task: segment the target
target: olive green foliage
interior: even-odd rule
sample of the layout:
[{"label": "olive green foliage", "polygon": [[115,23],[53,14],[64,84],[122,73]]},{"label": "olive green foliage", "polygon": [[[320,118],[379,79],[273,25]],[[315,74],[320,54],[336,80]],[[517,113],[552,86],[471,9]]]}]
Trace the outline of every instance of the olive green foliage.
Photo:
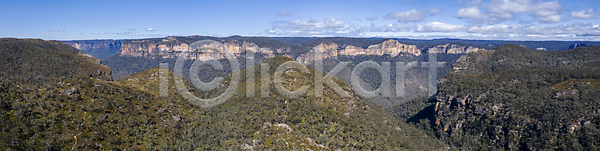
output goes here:
[{"label": "olive green foliage", "polygon": [[69,45],[56,41],[45,41],[37,39],[24,39],[24,40],[8,38],[4,38],[0,40],[0,70],[0,75],[5,81],[9,81],[17,83],[23,83],[42,84],[58,78],[66,79],[81,76],[90,76],[110,80],[110,68],[96,63],[97,59],[90,57],[79,55],[78,50]]},{"label": "olive green foliage", "polygon": [[141,57],[122,56],[114,55],[109,57],[102,59],[101,63],[111,68],[112,72],[112,76],[115,80],[119,80],[136,73],[146,70],[158,67],[159,63],[165,63],[174,64],[176,59],[166,59],[158,57],[159,58]]},{"label": "olive green foliage", "polygon": [[[349,150],[428,150],[445,149],[445,146],[411,126],[398,120],[381,108],[352,94],[348,85],[336,79],[335,81],[353,96],[349,98],[341,98],[326,87],[323,97],[317,99],[311,90],[308,96],[292,99],[286,98],[274,91],[271,78],[270,98],[262,98],[258,95],[250,98],[245,97],[245,80],[241,82],[233,98],[221,105],[205,109],[192,105],[179,95],[173,83],[174,76],[179,76],[170,71],[163,74],[156,68],[137,73],[118,81],[109,81],[101,75],[91,75],[87,72],[105,71],[106,67],[99,65],[96,61],[77,55],[77,51],[71,48],[53,50],[49,46],[62,44],[46,41],[9,39],[13,44],[2,44],[2,53],[10,52],[9,60],[19,60],[23,62],[36,62],[35,54],[63,54],[63,56],[48,56],[56,61],[68,61],[60,64],[46,63],[46,70],[33,68],[15,68],[3,73],[0,78],[0,148],[7,150],[192,150],[290,150],[297,149],[330,150],[336,149]],[[311,74],[306,75],[293,71],[285,73],[283,85],[288,89],[293,90],[304,84],[310,85],[313,81],[314,70],[310,69]],[[212,98],[219,94],[223,88],[207,92],[196,90],[187,82],[184,83],[195,96],[202,98]],[[158,81],[162,79],[160,75],[167,76],[169,97],[159,97]],[[270,64],[269,72],[273,74],[277,66],[291,59],[283,57],[277,57],[266,62]],[[30,81],[37,76],[27,73],[31,71],[48,76],[36,82]],[[20,62],[3,62],[3,65],[14,66]],[[223,86],[227,86],[231,78],[225,77]],[[26,54],[32,50],[39,51],[34,54]],[[66,64],[70,68],[57,68]],[[254,90],[260,90],[258,82]],[[261,69],[255,68],[258,76]],[[18,70],[23,76],[15,75]],[[69,60],[79,64],[71,65]]]},{"label": "olive green foliage", "polygon": [[[288,99],[274,90],[271,77],[270,97],[260,98],[259,76],[256,76],[255,83],[256,97],[245,98],[245,80],[241,81],[238,91],[232,99],[221,105],[207,109],[208,114],[204,119],[212,119],[204,122],[217,123],[202,134],[224,142],[218,144],[211,139],[201,148],[205,149],[242,148],[250,146],[254,149],[260,150],[265,149],[285,150],[309,148],[318,150],[323,149],[395,150],[402,149],[442,149],[443,145],[427,136],[411,126],[397,120],[383,109],[376,105],[363,100],[354,95],[350,98],[342,98],[327,88],[325,89],[323,98],[315,98],[311,88],[306,96],[295,99]],[[286,89],[297,90],[302,85],[312,85],[314,70],[308,69],[313,74],[305,75],[293,70],[284,74],[283,84]],[[281,64],[292,59],[279,56],[266,61],[270,67],[269,72],[274,73],[276,68]],[[346,91],[351,93],[348,85],[336,80],[339,85]],[[287,131],[276,130],[272,128],[288,127]],[[260,67],[254,67],[256,75],[260,75]],[[242,77],[245,77],[246,70],[242,70]],[[278,127],[271,125],[288,125]]]},{"label": "olive green foliage", "polygon": [[516,45],[505,45],[491,50],[468,54],[461,57],[454,66],[462,68],[463,69],[455,72],[461,73],[478,74],[507,71],[519,69],[533,69],[556,68],[570,68],[574,69],[589,68],[597,69],[600,64],[598,47],[580,47],[575,49],[563,51],[537,51]]},{"label": "olive green foliage", "polygon": [[[254,37],[233,37],[223,38],[199,36],[190,36],[186,37],[170,37],[171,40],[167,41],[163,41],[163,38],[155,38],[139,40],[125,40],[123,44],[146,45],[154,44],[175,45],[182,43],[190,44],[202,40],[214,40],[223,43],[228,42],[240,44],[246,42],[254,43],[261,48],[267,48],[271,50],[276,50],[282,48],[288,48],[292,50],[291,54],[299,54],[307,52],[311,48],[306,48],[303,46],[295,45],[291,45],[284,42],[268,38]],[[165,58],[153,56],[141,56],[136,57],[132,56],[124,56],[117,54],[102,59],[101,63],[111,68],[114,79],[118,80],[139,72],[158,67],[158,63],[169,63],[171,69],[176,62],[176,58]],[[245,67],[245,61],[243,56],[239,56],[238,61],[242,67]],[[260,55],[256,55],[254,59],[264,61],[265,59]],[[225,66],[224,70],[226,73],[230,72],[229,66]],[[184,66],[188,67],[192,64],[189,63]],[[219,60],[225,62],[225,60]]]},{"label": "olive green foliage", "polygon": [[[518,150],[595,150],[599,148],[600,142],[600,85],[600,78],[599,63],[600,47],[590,47],[558,52],[542,52],[530,50],[516,45],[505,45],[489,51],[479,52],[463,56],[455,66],[460,68],[438,80],[438,95],[430,99],[417,100],[411,104],[401,105],[391,109],[400,118],[413,123],[429,133],[433,133],[451,146],[463,149],[474,150],[488,150],[495,149]],[[416,108],[424,108],[418,112],[404,109]]]}]

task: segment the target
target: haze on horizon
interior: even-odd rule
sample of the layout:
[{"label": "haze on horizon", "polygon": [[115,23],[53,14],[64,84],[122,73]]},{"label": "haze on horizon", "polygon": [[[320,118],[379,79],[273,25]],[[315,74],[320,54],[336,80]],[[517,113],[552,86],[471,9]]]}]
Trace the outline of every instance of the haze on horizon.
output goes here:
[{"label": "haze on horizon", "polygon": [[332,36],[355,37],[377,37],[422,39],[449,38],[492,40],[554,40],[577,41],[600,41],[600,2],[593,0],[554,1],[550,0],[402,0],[367,1],[352,0],[342,1],[247,1],[238,0],[218,1],[116,1],[112,0],[102,1],[38,0],[34,1],[0,1],[0,15],[3,19],[0,25],[0,37],[31,38],[38,38],[50,40],[113,39],[133,39],[172,36],[198,35],[224,37],[235,35],[279,37],[328,37]]}]

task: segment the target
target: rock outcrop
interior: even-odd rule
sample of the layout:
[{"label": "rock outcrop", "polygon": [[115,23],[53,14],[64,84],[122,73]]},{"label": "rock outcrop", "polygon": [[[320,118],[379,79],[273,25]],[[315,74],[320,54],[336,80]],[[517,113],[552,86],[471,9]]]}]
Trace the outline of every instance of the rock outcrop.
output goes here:
[{"label": "rock outcrop", "polygon": [[[202,53],[193,53],[186,58],[189,59],[194,59],[211,57],[217,59],[224,59],[223,53],[232,53],[237,57],[245,57],[244,52],[249,51],[265,56],[265,58],[271,58],[276,55],[281,55],[293,58],[297,61],[304,64],[311,64],[317,59],[314,55],[318,53],[322,54],[322,59],[336,59],[340,56],[355,56],[364,55],[387,56],[393,57],[405,55],[420,56],[423,52],[430,52],[450,54],[461,54],[477,52],[484,49],[471,46],[465,46],[454,44],[448,44],[440,45],[427,49],[427,51],[423,51],[415,45],[404,44],[394,39],[389,39],[379,43],[361,47],[348,44],[340,44],[332,42],[322,42],[311,48],[305,53],[297,53],[298,51],[302,52],[304,48],[297,47],[292,50],[293,45],[289,44],[275,44],[271,41],[257,41],[234,39],[214,39],[221,43],[223,47],[215,45],[210,45],[200,46],[202,49],[198,51],[198,46],[192,50],[190,45],[192,42],[204,39],[203,37],[172,37],[170,36],[163,39],[152,39],[130,40],[123,42],[122,46],[118,55],[125,56],[174,59],[182,52],[200,52]],[[71,44],[77,48],[82,49],[88,47],[87,45]]]},{"label": "rock outcrop", "polygon": [[439,45],[428,49],[428,52],[438,53],[453,54],[460,54],[476,52],[480,51],[483,48],[479,48],[471,46],[465,46],[453,44],[446,44],[442,45]]},{"label": "rock outcrop", "polygon": [[[409,45],[401,43],[395,40],[390,39],[378,44],[371,45],[365,48],[349,45],[341,45],[331,42],[324,42],[314,47],[305,54],[293,55],[289,47],[277,48],[274,49],[261,47],[254,43],[234,40],[221,41],[225,49],[223,51],[221,47],[214,45],[201,46],[209,52],[191,55],[188,59],[195,59],[209,56],[218,59],[223,59],[223,56],[216,53],[231,53],[240,56],[247,50],[257,53],[264,54],[270,58],[275,55],[282,55],[294,58],[298,61],[304,63],[309,63],[315,61],[314,54],[317,53],[322,53],[324,58],[336,58],[340,55],[354,56],[359,55],[387,55],[394,57],[403,53],[417,56],[421,55],[421,50],[414,45]],[[134,40],[123,43],[121,50],[118,55],[122,56],[149,57],[176,58],[179,53],[184,52],[194,52],[198,50],[190,50],[189,45],[182,41],[167,37],[161,41],[151,40]],[[212,51],[209,50],[220,50],[218,51]]]},{"label": "rock outcrop", "polygon": [[350,56],[367,55],[377,55],[379,56],[388,55],[392,57],[395,57],[402,53],[418,56],[421,56],[421,51],[414,45],[409,45],[401,43],[396,40],[390,39],[378,44],[371,45],[366,48],[359,47],[350,45],[340,46],[335,43],[329,43],[325,42],[318,45],[314,47],[307,53],[299,55],[296,59],[299,62],[306,64],[312,62],[316,59],[315,56],[316,53],[321,53],[323,58],[336,58],[340,55]]},{"label": "rock outcrop", "polygon": [[[589,123],[599,123],[599,102],[596,96],[600,93],[600,79],[581,75],[600,75],[596,69],[599,63],[587,63],[599,58],[600,47],[589,47],[566,51],[550,52],[533,50],[517,45],[505,45],[489,50],[482,50],[478,52],[464,55],[454,64],[454,70],[444,77],[437,80],[438,90],[430,113],[434,132],[451,143],[469,150],[535,150],[580,148],[584,150],[594,149],[598,147],[584,145],[600,142],[590,137],[599,136],[598,126]],[[579,142],[570,140],[584,140]]]},{"label": "rock outcrop", "polygon": [[223,47],[214,43],[191,47],[186,43],[179,41],[165,40],[158,42],[154,42],[147,40],[143,40],[139,41],[132,41],[123,45],[119,54],[120,56],[149,57],[177,58],[179,53],[186,52],[201,52],[199,53],[191,53],[186,59],[195,59],[208,57],[212,57],[216,59],[224,59],[224,56],[221,54],[226,54],[230,53],[236,56],[240,56],[247,51],[251,51],[255,53],[265,54],[268,58],[272,58],[275,53],[268,48],[259,48],[256,44],[247,42],[242,42],[235,40],[233,40],[223,43]]},{"label": "rock outcrop", "polygon": [[351,46],[346,46],[342,51],[341,49],[339,53],[342,55],[389,55],[392,57],[394,57],[401,53],[406,53],[418,56],[421,55],[421,51],[414,45],[409,45],[401,43],[395,40],[390,39],[383,42],[379,44],[371,45],[366,49],[363,49],[359,47]]}]

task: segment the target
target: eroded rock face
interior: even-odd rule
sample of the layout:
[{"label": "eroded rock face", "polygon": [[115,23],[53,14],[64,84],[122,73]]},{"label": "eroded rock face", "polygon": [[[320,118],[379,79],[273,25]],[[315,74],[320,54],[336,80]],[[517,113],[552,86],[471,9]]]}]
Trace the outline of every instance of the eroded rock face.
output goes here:
[{"label": "eroded rock face", "polygon": [[460,54],[476,52],[477,52],[483,49],[471,46],[464,46],[453,44],[445,44],[443,45],[439,45],[428,49],[428,52],[439,53],[456,54]]},{"label": "eroded rock face", "polygon": [[[315,46],[305,54],[293,54],[290,47],[272,48],[260,48],[257,44],[249,42],[244,42],[236,40],[222,41],[223,47],[215,45],[207,45],[202,47],[208,52],[191,55],[187,59],[195,59],[207,57],[212,57],[216,59],[224,59],[223,53],[230,53],[240,57],[245,51],[250,51],[267,56],[268,59],[276,55],[281,55],[296,59],[296,61],[305,64],[313,63],[317,59],[314,55],[318,53],[322,54],[322,59],[335,59],[339,56],[378,55],[379,56],[388,55],[391,57],[395,57],[399,55],[409,55],[420,56],[422,51],[415,45],[410,45],[401,43],[396,40],[390,39],[378,44],[371,45],[366,48],[350,45],[342,45],[331,42],[324,42]],[[121,50],[119,55],[123,56],[177,58],[177,55],[182,52],[194,52],[198,50],[190,50],[189,45],[185,42],[177,40],[171,37],[167,37],[161,41],[141,40],[136,40],[123,43]],[[460,54],[477,52],[485,49],[470,46],[464,46],[453,44],[445,44],[437,46],[428,49],[428,52],[455,54]]]},{"label": "eroded rock face", "polygon": [[121,41],[119,40],[106,40],[105,42],[89,43],[85,43],[88,42],[84,40],[82,41],[66,41],[64,42],[72,46],[79,50],[84,50],[103,49],[111,49],[121,47]]},{"label": "eroded rock face", "polygon": [[297,61],[305,64],[315,61],[315,53],[321,53],[324,59],[327,58],[336,58],[340,55],[352,56],[365,55],[378,55],[380,56],[385,55],[389,55],[392,57],[398,56],[401,53],[412,54],[410,55],[421,56],[421,51],[414,45],[409,45],[401,43],[395,40],[390,39],[378,44],[370,45],[365,49],[360,47],[349,45],[344,46],[340,46],[335,43],[322,43],[312,48],[308,53],[300,55],[296,58]]},{"label": "eroded rock face", "polygon": [[397,56],[400,53],[406,53],[418,56],[421,55],[421,51],[414,45],[409,45],[401,43],[395,40],[387,40],[379,44],[371,45],[366,49],[360,48],[362,47],[351,46],[347,46],[338,53],[341,55],[385,55],[385,54],[389,55],[393,57]]},{"label": "eroded rock face", "polygon": [[296,56],[296,61],[305,64],[313,63],[314,61],[318,59],[317,57],[316,59],[315,54],[320,53],[321,53],[322,58],[320,59],[331,58],[337,58],[338,54],[339,48],[338,44],[334,43],[322,43],[312,48],[308,53],[302,54],[300,54],[297,58]]},{"label": "eroded rock face", "polygon": [[251,51],[255,53],[265,54],[270,58],[274,56],[274,52],[267,48],[261,48],[253,43],[241,42],[234,40],[224,43],[222,47],[216,44],[209,44],[201,46],[197,49],[193,49],[187,44],[183,42],[177,41],[168,41],[168,43],[156,42],[152,42],[143,40],[141,41],[133,41],[129,43],[124,44],[119,55],[123,56],[146,57],[176,58],[178,57],[179,53],[186,52],[203,52],[201,53],[192,53],[185,59],[195,59],[211,57],[217,59],[224,59],[223,54],[234,54],[235,56],[239,56],[243,53],[247,51]]},{"label": "eroded rock face", "polygon": [[[330,58],[336,58],[340,55],[356,56],[357,55],[389,55],[393,58],[401,53],[411,54],[417,56],[421,55],[421,51],[414,45],[409,45],[401,43],[395,40],[390,39],[378,44],[371,45],[366,48],[349,45],[341,46],[335,43],[329,42],[324,42],[314,47],[307,53],[293,56],[289,47],[279,48],[272,50],[269,48],[260,48],[257,44],[248,42],[243,42],[235,40],[231,40],[223,43],[224,49],[215,45],[207,45],[202,48],[207,48],[208,52],[200,54],[190,55],[188,59],[195,59],[209,56],[218,59],[223,59],[222,53],[231,53],[239,56],[248,50],[257,53],[263,54],[269,56],[282,55],[291,57],[302,63],[309,63],[315,60],[315,53],[319,53],[323,54],[323,59]],[[161,41],[140,40],[136,40],[124,43],[119,54],[120,56],[150,57],[177,58],[177,55],[182,52],[193,52],[198,50],[189,50],[189,45],[184,42],[167,37]],[[212,51],[209,50],[220,50],[218,51]]]}]

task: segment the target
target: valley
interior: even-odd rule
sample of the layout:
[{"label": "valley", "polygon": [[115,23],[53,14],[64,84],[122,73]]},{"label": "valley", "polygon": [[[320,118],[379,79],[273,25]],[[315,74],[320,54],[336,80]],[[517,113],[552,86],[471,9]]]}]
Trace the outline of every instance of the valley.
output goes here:
[{"label": "valley", "polygon": [[228,151],[404,151],[521,150],[525,151],[558,150],[579,151],[600,150],[600,3],[596,0],[467,0],[291,1],[240,0],[220,1],[144,1],[54,0],[12,1],[0,1],[0,128],[0,150],[13,151],[100,150],[131,151],[161,150]]},{"label": "valley", "polygon": [[[124,40],[118,53],[100,60],[76,49],[72,45],[88,48],[77,44],[30,39],[2,39],[0,46],[4,70],[0,75],[1,109],[2,126],[0,147],[17,150],[37,150],[87,149],[108,150],[121,149],[180,150],[339,150],[523,150],[568,149],[587,150],[597,148],[599,132],[598,100],[600,93],[600,74],[598,70],[600,50],[598,46],[583,47],[562,51],[539,51],[512,44],[491,48],[483,46],[451,43],[422,48],[417,44],[404,44],[397,40],[361,40],[355,39],[312,42],[306,45],[287,43],[274,38],[238,37],[234,39],[196,36],[137,40]],[[223,65],[222,71],[206,66],[198,66],[199,79],[203,82],[219,77],[223,78],[215,89],[201,91],[190,78],[195,61],[212,56]],[[232,86],[235,73],[240,77],[230,98],[216,104],[196,103],[188,95],[203,99],[216,98]],[[436,72],[437,91],[431,96],[428,91],[431,84],[428,80],[430,55],[435,56],[435,62],[445,62]],[[361,63],[371,61],[388,69],[385,63],[390,62],[388,75],[369,67],[360,74],[357,82],[352,79],[353,72]],[[388,86],[391,94],[397,94],[398,69],[402,69],[405,89],[403,97],[386,97],[381,87]],[[356,91],[356,82],[367,91],[377,92],[379,96],[368,99]],[[241,68],[233,71],[226,56],[235,57]],[[317,91],[317,75],[326,77],[321,91]],[[295,62],[302,66],[279,71],[282,65]],[[297,92],[306,86],[306,91],[292,98],[282,90]],[[336,69],[341,64],[348,64],[344,68]],[[181,57],[180,53],[195,54]],[[338,87],[325,83],[330,80]],[[195,42],[209,39],[200,45]],[[178,63],[184,70],[179,72]],[[328,77],[327,72],[336,72]]]}]

